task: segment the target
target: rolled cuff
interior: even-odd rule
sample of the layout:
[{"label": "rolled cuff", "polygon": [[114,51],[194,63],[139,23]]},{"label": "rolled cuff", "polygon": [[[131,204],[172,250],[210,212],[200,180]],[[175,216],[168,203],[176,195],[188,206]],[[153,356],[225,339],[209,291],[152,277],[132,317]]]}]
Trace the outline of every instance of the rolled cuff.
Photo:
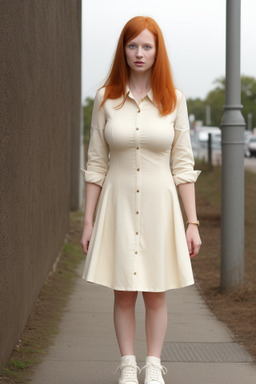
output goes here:
[{"label": "rolled cuff", "polygon": [[180,184],[189,183],[195,183],[197,179],[201,172],[201,171],[194,170],[190,170],[189,171],[185,171],[172,176],[174,177],[173,178],[176,186]]},{"label": "rolled cuff", "polygon": [[84,181],[89,183],[93,183],[98,185],[102,187],[104,183],[106,175],[94,172],[81,169],[81,171],[83,175]]}]

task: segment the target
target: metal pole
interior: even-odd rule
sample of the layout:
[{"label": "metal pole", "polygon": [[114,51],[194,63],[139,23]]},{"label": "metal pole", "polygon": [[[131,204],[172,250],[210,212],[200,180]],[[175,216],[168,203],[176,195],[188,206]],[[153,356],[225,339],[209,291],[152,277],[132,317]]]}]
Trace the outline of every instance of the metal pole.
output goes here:
[{"label": "metal pole", "polygon": [[240,26],[241,0],[227,0],[226,31],[226,103],[224,107],[224,115],[221,123],[222,131],[222,215],[221,238],[221,288],[224,290],[231,290],[237,287],[243,283],[244,269],[244,133],[245,123],[241,111],[242,107],[241,102],[240,52]]},{"label": "metal pole", "polygon": [[212,134],[210,133],[208,133],[208,171],[212,171]]}]

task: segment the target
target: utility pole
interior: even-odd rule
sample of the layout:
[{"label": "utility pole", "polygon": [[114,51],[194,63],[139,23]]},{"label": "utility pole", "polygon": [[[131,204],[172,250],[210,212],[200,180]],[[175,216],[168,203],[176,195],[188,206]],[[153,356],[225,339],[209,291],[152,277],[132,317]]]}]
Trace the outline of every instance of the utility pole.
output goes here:
[{"label": "utility pole", "polygon": [[248,124],[247,129],[250,131],[252,131],[252,117],[253,117],[252,113],[248,113],[247,118],[248,116]]},{"label": "utility pole", "polygon": [[206,105],[206,125],[209,126],[211,125],[211,107],[210,105]]},{"label": "utility pole", "polygon": [[244,271],[244,135],[245,123],[241,111],[242,107],[241,102],[240,50],[240,30],[241,0],[226,0],[226,7],[226,98],[223,118],[221,123],[222,131],[222,191],[221,246],[221,288],[224,290],[233,290],[243,283]]}]

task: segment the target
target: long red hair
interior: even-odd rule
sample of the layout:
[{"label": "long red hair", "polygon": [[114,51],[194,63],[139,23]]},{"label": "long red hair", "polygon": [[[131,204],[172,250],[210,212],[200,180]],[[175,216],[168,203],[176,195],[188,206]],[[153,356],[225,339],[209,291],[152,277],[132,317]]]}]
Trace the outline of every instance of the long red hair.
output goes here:
[{"label": "long red hair", "polygon": [[120,35],[113,63],[108,77],[104,85],[106,88],[104,98],[102,104],[103,105],[107,99],[115,99],[123,96],[125,101],[126,86],[129,78],[129,67],[126,61],[125,52],[125,48],[126,44],[141,33],[144,29],[148,29],[155,37],[156,51],[156,56],[154,64],[152,68],[152,75],[151,84],[154,97],[154,102],[163,116],[172,112],[175,108],[177,103],[177,99],[172,77],[169,60],[163,36],[161,30],[156,22],[152,18],[148,17],[137,16],[128,21],[125,25]]}]

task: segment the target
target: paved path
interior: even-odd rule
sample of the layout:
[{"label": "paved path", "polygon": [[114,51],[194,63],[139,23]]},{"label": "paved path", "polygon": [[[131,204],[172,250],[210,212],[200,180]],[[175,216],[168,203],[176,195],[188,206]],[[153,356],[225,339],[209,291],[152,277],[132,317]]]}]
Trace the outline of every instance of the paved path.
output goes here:
[{"label": "paved path", "polygon": [[[256,368],[247,352],[235,343],[232,342],[232,336],[225,326],[217,320],[209,310],[195,286],[167,292],[169,318],[166,339],[163,351],[162,362],[168,369],[168,373],[165,377],[166,384],[256,384]],[[61,324],[60,331],[44,360],[38,367],[31,382],[35,384],[114,384],[118,382],[118,376],[114,374],[120,360],[112,322],[112,307],[113,295],[110,289],[87,283],[78,279]],[[146,348],[144,332],[144,307],[140,294],[136,309],[137,320],[136,341],[136,352],[139,367],[144,365]],[[139,381],[143,384],[143,373]],[[81,274],[82,264],[79,273]]]}]

